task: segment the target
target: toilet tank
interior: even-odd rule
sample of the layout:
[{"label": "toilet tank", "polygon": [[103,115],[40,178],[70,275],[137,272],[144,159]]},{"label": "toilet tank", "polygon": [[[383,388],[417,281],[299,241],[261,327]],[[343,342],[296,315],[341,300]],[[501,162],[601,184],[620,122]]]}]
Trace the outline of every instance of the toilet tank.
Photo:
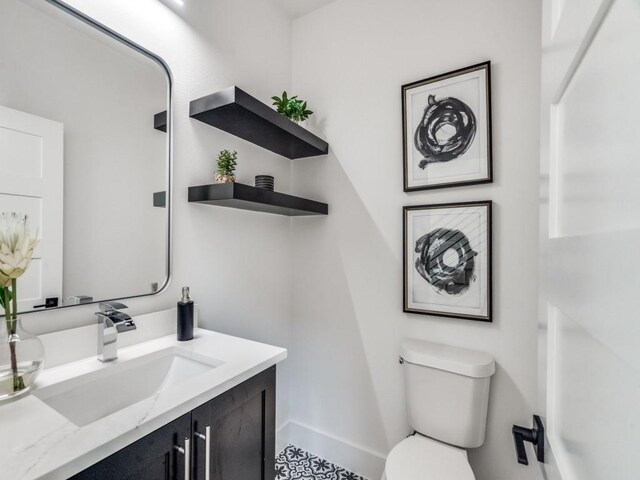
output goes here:
[{"label": "toilet tank", "polygon": [[493,358],[485,353],[418,340],[405,340],[401,347],[401,356],[403,363],[409,424],[417,432],[428,437],[463,448],[472,448],[481,446],[484,442],[490,382],[490,378],[496,370]]}]

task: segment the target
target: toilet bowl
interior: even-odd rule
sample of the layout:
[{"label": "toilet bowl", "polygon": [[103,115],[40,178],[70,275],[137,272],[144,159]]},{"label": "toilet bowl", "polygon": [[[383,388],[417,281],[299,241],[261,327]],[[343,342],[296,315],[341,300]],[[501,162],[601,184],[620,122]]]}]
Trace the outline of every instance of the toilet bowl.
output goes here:
[{"label": "toilet bowl", "polygon": [[476,480],[468,461],[466,450],[442,443],[419,434],[415,434],[398,443],[388,455],[382,480]]}]

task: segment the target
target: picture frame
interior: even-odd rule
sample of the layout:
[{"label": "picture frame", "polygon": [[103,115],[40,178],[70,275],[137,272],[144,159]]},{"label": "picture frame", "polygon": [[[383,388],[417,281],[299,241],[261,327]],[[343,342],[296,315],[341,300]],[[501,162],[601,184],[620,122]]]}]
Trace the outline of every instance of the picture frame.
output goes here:
[{"label": "picture frame", "polygon": [[402,86],[403,175],[405,192],[488,183],[493,181],[491,98],[491,62],[481,63],[411,83]]},{"label": "picture frame", "polygon": [[403,206],[403,312],[410,313],[492,322],[492,201],[469,202]]}]

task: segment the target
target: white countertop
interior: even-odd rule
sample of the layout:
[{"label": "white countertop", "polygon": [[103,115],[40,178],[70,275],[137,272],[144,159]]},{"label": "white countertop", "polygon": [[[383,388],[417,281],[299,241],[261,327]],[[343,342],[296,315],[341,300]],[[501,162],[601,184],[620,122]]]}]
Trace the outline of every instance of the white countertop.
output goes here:
[{"label": "white countertop", "polygon": [[86,426],[78,427],[32,394],[0,405],[0,480],[66,479],[92,465],[262,371],[285,359],[287,354],[285,349],[201,329],[197,329],[193,341],[179,343],[173,334],[121,349],[117,361],[105,364],[98,361],[94,356],[45,370],[37,380],[36,389],[50,385],[161,350],[173,348],[205,356],[221,365],[174,388],[163,391]]}]

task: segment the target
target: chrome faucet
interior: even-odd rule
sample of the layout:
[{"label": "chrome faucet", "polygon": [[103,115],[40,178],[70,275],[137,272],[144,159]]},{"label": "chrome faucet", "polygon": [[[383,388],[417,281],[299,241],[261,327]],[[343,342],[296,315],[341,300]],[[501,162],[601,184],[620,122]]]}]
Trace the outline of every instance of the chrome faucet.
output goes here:
[{"label": "chrome faucet", "polygon": [[128,314],[117,311],[128,307],[124,304],[116,302],[106,302],[98,304],[100,311],[95,313],[98,317],[98,360],[105,362],[116,360],[118,357],[118,334],[136,329],[136,325]]}]

